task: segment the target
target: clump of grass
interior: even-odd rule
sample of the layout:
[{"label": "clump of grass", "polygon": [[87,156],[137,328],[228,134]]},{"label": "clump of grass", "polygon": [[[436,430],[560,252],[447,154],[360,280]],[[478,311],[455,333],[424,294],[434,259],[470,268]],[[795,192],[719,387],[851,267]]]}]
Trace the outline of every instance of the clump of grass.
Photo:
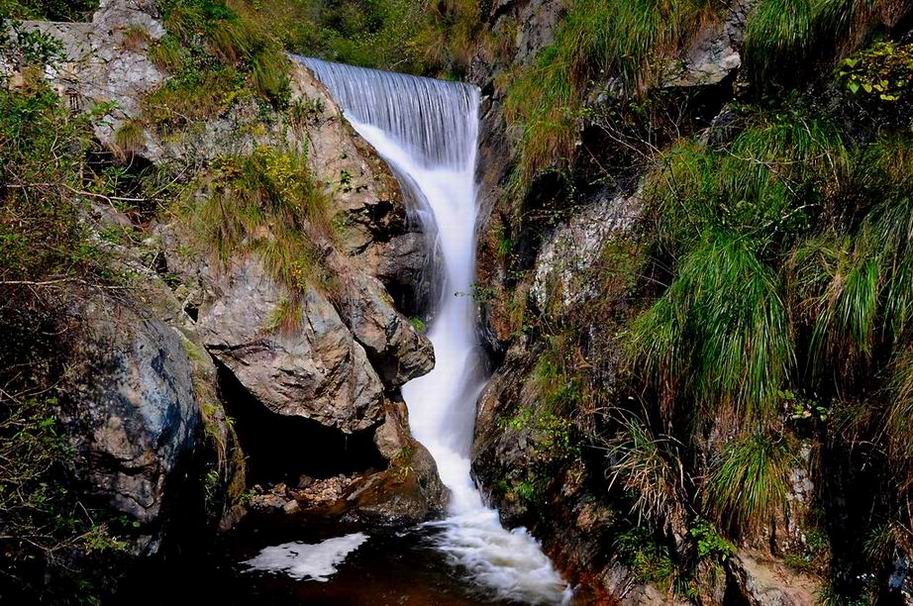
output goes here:
[{"label": "clump of grass", "polygon": [[[445,71],[461,71],[468,68],[476,52],[488,45],[486,30],[481,21],[481,9],[477,0],[448,0],[440,3],[426,3],[412,44],[419,52],[424,61]],[[486,36],[485,42],[479,39]]]},{"label": "clump of grass", "polygon": [[217,261],[225,266],[238,254],[257,254],[270,275],[289,289],[288,311],[298,310],[301,295],[310,287],[329,288],[329,276],[320,268],[321,244],[332,244],[335,238],[332,211],[324,189],[311,175],[305,154],[260,146],[249,156],[225,158],[205,180],[201,193],[192,200],[185,212],[189,213],[190,225],[205,247],[213,253]]},{"label": "clump of grass", "polygon": [[178,128],[221,113],[245,95],[245,89],[249,87],[255,94],[277,106],[284,106],[290,97],[289,62],[284,53],[282,32],[288,23],[284,21],[270,22],[268,18],[275,10],[262,10],[244,0],[236,0],[225,3],[214,0],[167,0],[161,7],[168,34],[150,49],[150,58],[158,67],[174,75],[161,88],[146,99],[147,114],[151,122],[170,128]]},{"label": "clump of grass", "polygon": [[788,487],[789,454],[783,444],[777,442],[770,436],[758,433],[739,438],[728,443],[713,461],[711,472],[704,487],[705,500],[717,519],[738,529],[746,529],[756,524],[770,520],[785,503]]},{"label": "clump of grass", "polygon": [[148,53],[149,59],[158,67],[164,71],[171,72],[177,71],[187,59],[188,55],[182,47],[180,42],[175,36],[168,34],[153,44]]},{"label": "clump of grass", "polygon": [[152,40],[147,30],[140,26],[132,25],[123,29],[121,33],[121,45],[123,49],[134,52],[138,52],[144,49],[151,44]]},{"label": "clump of grass", "polygon": [[655,437],[650,429],[633,415],[624,415],[620,420],[620,429],[607,443],[607,455],[611,477],[610,488],[618,483],[633,500],[631,513],[637,516],[638,526],[644,519],[661,524],[671,516],[680,514],[682,493],[680,483],[680,463],[674,457],[669,461],[669,451],[674,450],[676,445],[674,439],[666,437]]},{"label": "clump of grass", "polygon": [[122,156],[129,155],[141,150],[145,144],[145,129],[144,124],[141,120],[133,119],[129,119],[124,121],[114,134],[114,141],[118,154]]},{"label": "clump of grass", "polygon": [[707,232],[697,247],[682,261],[677,278],[664,296],[650,309],[634,322],[630,341],[636,366],[653,379],[669,402],[681,391],[703,404],[709,412],[723,406],[737,412],[740,418],[763,418],[772,411],[779,390],[794,364],[794,353],[789,322],[776,274],[759,260],[740,238],[724,233]]},{"label": "clump of grass", "polygon": [[536,173],[571,155],[586,87],[595,75],[614,76],[622,90],[629,93],[645,90],[659,75],[664,62],[690,33],[697,23],[711,15],[710,3],[703,0],[682,0],[671,2],[656,0],[577,0],[572,3],[564,20],[556,32],[554,43],[541,50],[532,64],[508,78],[505,112],[519,139],[519,159],[515,185],[522,193]]},{"label": "clump of grass", "polygon": [[845,52],[863,38],[872,19],[883,7],[890,6],[892,0],[761,0],[755,5],[748,18],[745,33],[744,53],[746,70],[753,82],[763,87],[775,82],[785,81],[807,72],[809,66],[815,65],[821,59]]},{"label": "clump of grass", "polygon": [[747,115],[748,127],[723,149],[714,149],[688,140],[674,146],[659,158],[656,169],[648,175],[644,196],[655,209],[660,236],[673,254],[683,243],[685,248],[693,246],[705,228],[729,230],[741,235],[760,251],[787,237],[808,229],[813,212],[820,211],[831,197],[835,195],[850,166],[850,155],[836,127],[827,120],[809,117],[802,110]]},{"label": "clump of grass", "polygon": [[240,88],[243,84],[243,76],[233,68],[225,68],[218,70],[201,72],[190,70],[167,81],[163,86],[146,97],[143,102],[144,117],[151,123],[167,130],[176,130],[190,125],[197,121],[220,115],[228,110],[236,100],[244,97],[244,93]]}]

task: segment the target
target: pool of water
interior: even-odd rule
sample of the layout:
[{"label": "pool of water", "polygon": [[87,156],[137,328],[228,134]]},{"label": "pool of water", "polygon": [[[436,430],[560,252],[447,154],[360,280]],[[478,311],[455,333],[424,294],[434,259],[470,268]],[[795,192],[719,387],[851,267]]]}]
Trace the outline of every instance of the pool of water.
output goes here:
[{"label": "pool of water", "polygon": [[[496,599],[489,591],[472,583],[466,570],[434,546],[441,530],[427,526],[404,529],[339,525],[327,527],[297,523],[275,523],[255,520],[245,524],[205,553],[176,555],[160,568],[141,571],[117,601],[134,606],[176,606],[180,604],[218,604],[222,606],[441,606],[505,605],[518,603]],[[323,581],[279,571],[270,572],[253,570],[246,563],[268,548],[300,541],[304,546],[320,544],[331,539],[363,533],[367,538],[334,565],[336,571],[326,575]],[[572,603],[578,606],[589,602],[578,597]]]}]

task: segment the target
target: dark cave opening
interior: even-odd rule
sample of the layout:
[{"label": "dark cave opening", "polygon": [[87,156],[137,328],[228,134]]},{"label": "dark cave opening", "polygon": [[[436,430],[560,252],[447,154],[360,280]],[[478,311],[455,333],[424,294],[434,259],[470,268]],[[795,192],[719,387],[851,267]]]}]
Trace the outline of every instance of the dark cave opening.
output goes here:
[{"label": "dark cave opening", "polygon": [[247,461],[248,485],[285,483],[295,485],[303,475],[318,479],[384,470],[389,462],[382,456],[373,440],[376,426],[348,434],[339,429],[327,427],[307,418],[284,416],[268,411],[245,389],[230,370],[220,364],[218,368],[219,384],[229,414],[235,421],[234,426]]}]

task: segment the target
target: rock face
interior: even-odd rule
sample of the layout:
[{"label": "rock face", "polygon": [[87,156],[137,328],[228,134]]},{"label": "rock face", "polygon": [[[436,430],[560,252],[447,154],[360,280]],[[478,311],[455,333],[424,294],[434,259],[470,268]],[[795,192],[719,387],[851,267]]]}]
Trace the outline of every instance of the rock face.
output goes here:
[{"label": "rock face", "polygon": [[356,343],[330,302],[313,288],[302,297],[299,329],[286,331],[278,327],[277,316],[288,303],[288,293],[271,279],[256,261],[247,259],[214,284],[212,300],[200,309],[199,325],[206,348],[222,363],[229,368],[242,385],[264,406],[278,414],[305,417],[347,432],[364,429],[378,422],[383,416],[383,385],[368,361],[364,349]]},{"label": "rock face", "polygon": [[77,441],[79,456],[84,462],[80,470],[113,507],[145,527],[161,524],[170,481],[198,444],[201,425],[199,403],[195,398],[193,372],[178,332],[158,319],[143,316],[129,307],[104,298],[94,298],[77,304],[73,311],[81,317],[81,342],[72,349],[76,353],[65,376],[69,392],[75,401],[68,423],[80,428]]},{"label": "rock face", "polygon": [[540,310],[545,310],[551,302],[565,308],[581,304],[597,295],[596,284],[589,275],[607,241],[614,235],[624,235],[632,226],[640,211],[640,202],[636,196],[615,195],[603,198],[574,215],[567,224],[558,228],[543,246],[535,264],[535,273],[530,295]]},{"label": "rock face", "polygon": [[[61,42],[63,46],[63,61],[56,64],[48,75],[62,96],[77,110],[89,110],[101,104],[114,103],[109,119],[96,127],[96,135],[100,141],[113,146],[115,131],[126,119],[139,116],[142,96],[163,83],[167,76],[154,65],[147,55],[147,43],[134,47],[124,43],[126,34],[132,30],[144,31],[150,43],[163,37],[166,32],[160,21],[154,18],[156,4],[151,0],[102,0],[91,23],[55,23],[33,22],[26,25],[43,31]],[[146,155],[156,159],[162,152],[156,142],[147,136],[144,146]]]},{"label": "rock face", "polygon": [[[308,288],[295,309],[289,291],[267,275],[256,255],[238,255],[218,271],[197,247],[181,223],[135,225],[118,213],[99,212],[106,222],[150,236],[140,245],[113,246],[112,253],[144,282],[141,292],[121,306],[94,301],[81,311],[88,336],[70,382],[84,405],[70,420],[82,454],[86,478],[112,507],[153,530],[166,525],[170,502],[179,500],[170,487],[182,482],[183,461],[206,454],[205,468],[218,477],[216,492],[226,496],[225,527],[241,515],[233,499],[244,490],[244,458],[229,418],[233,403],[218,381],[230,375],[259,406],[280,418],[303,417],[341,435],[370,432],[386,464],[351,476],[321,494],[339,493],[335,514],[388,522],[424,520],[442,507],[443,490],[431,455],[409,435],[407,415],[397,391],[406,381],[429,371],[435,363],[432,346],[397,307],[404,301],[421,299],[419,279],[429,261],[428,246],[393,175],[373,149],[354,132],[322,85],[303,66],[289,58],[291,104],[302,112],[273,111],[266,121],[254,100],[241,100],[229,110],[175,136],[165,137],[143,123],[143,100],[169,77],[149,61],[149,47],[166,34],[152,0],[103,0],[91,23],[28,23],[62,41],[64,57],[45,76],[75,111],[113,107],[94,135],[116,152],[117,129],[131,119],[147,127],[134,156],[154,165],[186,167],[181,178],[189,180],[220,156],[248,153],[260,145],[306,152],[315,181],[323,183],[344,236],[336,243],[323,245],[322,260],[340,287],[331,292]],[[160,534],[150,529],[144,552],[155,552]],[[303,511],[314,505],[303,492],[290,510]],[[18,66],[0,62],[3,72],[15,72]]]},{"label": "rock face", "polygon": [[778,562],[766,561],[758,554],[740,550],[729,562],[729,572],[745,601],[750,606],[813,606],[818,603],[816,595],[819,585],[818,581],[790,570]]},{"label": "rock face", "polygon": [[683,55],[682,59],[677,65],[672,67],[664,82],[664,86],[673,87],[689,87],[715,85],[727,78],[741,66],[741,49],[743,41],[745,24],[749,13],[757,0],[738,0],[732,3],[725,18],[717,24],[701,31]]}]

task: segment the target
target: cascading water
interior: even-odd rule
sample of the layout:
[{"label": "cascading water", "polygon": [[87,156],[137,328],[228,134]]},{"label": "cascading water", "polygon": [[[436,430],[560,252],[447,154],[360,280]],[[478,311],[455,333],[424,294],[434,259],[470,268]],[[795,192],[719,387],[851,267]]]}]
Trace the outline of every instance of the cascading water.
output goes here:
[{"label": "cascading water", "polygon": [[504,530],[494,509],[486,507],[470,475],[470,451],[474,428],[476,403],[484,384],[473,298],[475,235],[478,208],[475,174],[478,139],[479,92],[472,86],[300,58],[332,94],[355,129],[379,151],[424,211],[419,213],[426,231],[435,234],[437,248],[442,258],[441,293],[428,334],[434,346],[437,364],[432,372],[405,385],[402,391],[410,412],[410,423],[415,437],[428,448],[437,463],[442,481],[452,491],[448,519],[434,523],[443,529],[439,547],[468,570],[472,579],[501,598],[536,604],[557,604],[569,601],[570,591],[532,537],[524,529]]}]

